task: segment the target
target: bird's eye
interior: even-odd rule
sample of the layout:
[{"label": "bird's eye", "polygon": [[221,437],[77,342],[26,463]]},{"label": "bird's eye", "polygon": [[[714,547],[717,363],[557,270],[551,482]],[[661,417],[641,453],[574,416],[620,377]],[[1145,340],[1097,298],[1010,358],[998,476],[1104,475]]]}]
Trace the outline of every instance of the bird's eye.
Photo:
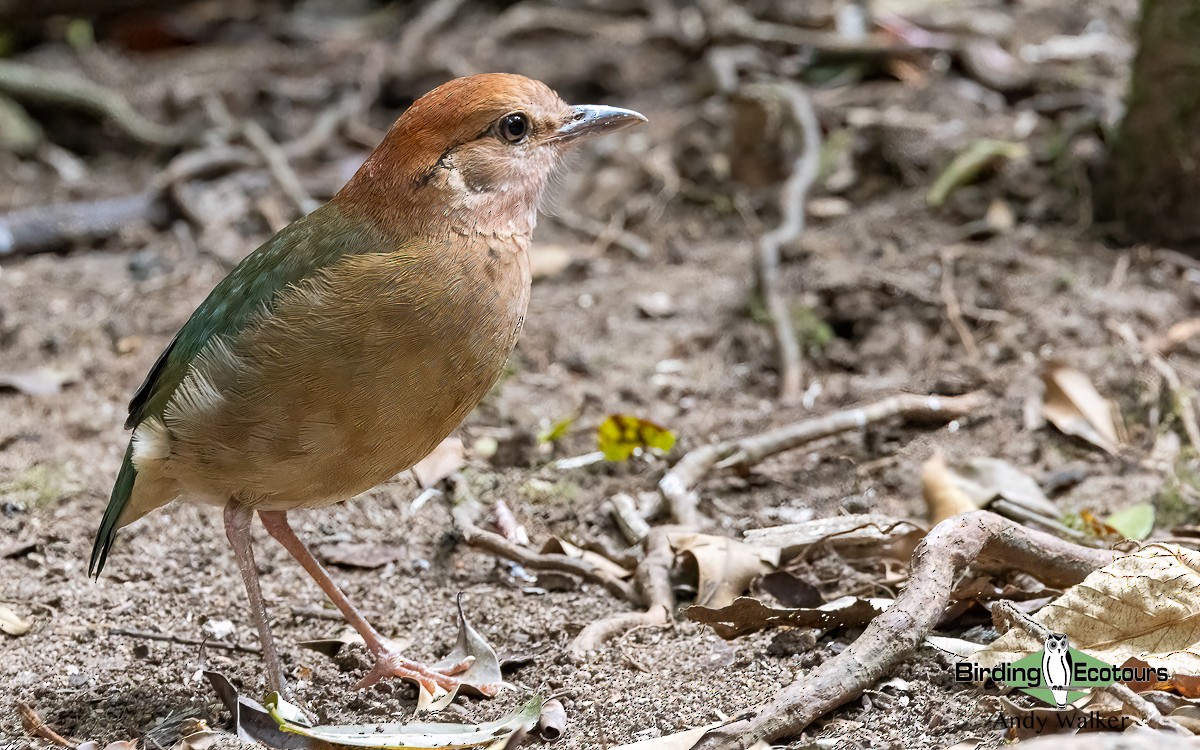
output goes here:
[{"label": "bird's eye", "polygon": [[518,112],[504,115],[497,123],[497,133],[500,138],[509,143],[518,143],[524,140],[528,134],[530,128],[529,119],[525,114]]}]

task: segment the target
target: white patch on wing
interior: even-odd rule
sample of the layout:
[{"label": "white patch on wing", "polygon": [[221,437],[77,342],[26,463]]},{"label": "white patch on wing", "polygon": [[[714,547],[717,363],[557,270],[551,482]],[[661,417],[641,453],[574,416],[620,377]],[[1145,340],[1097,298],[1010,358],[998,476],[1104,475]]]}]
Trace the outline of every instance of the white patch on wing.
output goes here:
[{"label": "white patch on wing", "polygon": [[132,444],[133,448],[132,459],[135,468],[142,470],[146,462],[161,461],[167,459],[170,454],[170,435],[165,424],[157,418],[151,417],[138,425],[133,434]]}]

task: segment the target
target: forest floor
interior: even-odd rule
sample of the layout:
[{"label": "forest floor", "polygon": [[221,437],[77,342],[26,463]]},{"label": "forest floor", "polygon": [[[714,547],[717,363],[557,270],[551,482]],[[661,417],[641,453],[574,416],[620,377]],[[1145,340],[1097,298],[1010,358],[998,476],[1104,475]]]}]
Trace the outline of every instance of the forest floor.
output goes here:
[{"label": "forest floor", "polygon": [[[754,295],[754,196],[731,185],[722,143],[732,130],[701,53],[638,38],[639,24],[613,17],[588,37],[560,31],[515,32],[501,45],[473,42],[498,24],[493,11],[468,5],[432,43],[423,73],[405,79],[386,73],[360,124],[378,134],[413,97],[456,72],[507,68],[549,81],[569,102],[597,101],[639,109],[651,123],[595,146],[577,159],[537,232],[535,252],[552,262],[564,248],[571,260],[539,277],[511,371],[458,431],[467,447],[467,477],[483,502],[504,498],[536,543],[550,536],[623,545],[605,505],[614,492],[651,493],[668,466],[689,449],[900,393],[990,393],[989,407],[950,426],[875,425],[768,459],[744,475],[716,472],[700,486],[702,531],[739,538],[744,530],[847,513],[871,512],[924,521],[920,466],[932,455],[1001,457],[1037,478],[1074,474],[1053,499],[1065,514],[1086,510],[1100,515],[1138,502],[1175,500],[1173,524],[1197,512],[1171,492],[1170,472],[1144,461],[1171,423],[1157,376],[1137,355],[1137,345],[1200,313],[1200,270],[1170,252],[1107,245],[1090,219],[1088,178],[1131,62],[1133,1],[1092,3],[1079,13],[1034,1],[972,4],[980,16],[1007,19],[1004,44],[1014,50],[1062,35],[1106,34],[1112,45],[1074,61],[1044,63],[1041,77],[1018,93],[1000,94],[938,58],[840,66],[812,96],[828,145],[806,232],[783,248],[781,285],[791,301],[805,350],[806,400],[780,405],[773,340]],[[126,443],[125,405],[160,350],[230,266],[298,211],[261,166],[185,184],[201,223],[178,217],[164,226],[135,222],[95,244],[0,262],[0,376],[33,372],[64,386],[46,395],[0,386],[0,600],[33,627],[21,637],[0,636],[0,747],[16,746],[23,734],[13,705],[24,701],[63,736],[104,741],[147,736],[169,747],[184,716],[221,726],[223,708],[197,670],[216,669],[254,698],[265,693],[264,668],[256,654],[177,644],[113,633],[118,629],[256,645],[239,576],[215,508],[176,503],[123,531],[99,582],[86,575],[88,552]],[[471,621],[498,650],[529,657],[509,678],[517,687],[493,701],[458,699],[451,712],[482,721],[507,713],[532,690],[564,694],[570,724],[562,748],[601,748],[711,723],[758,705],[854,640],[855,630],[826,631],[813,646],[770,630],[727,641],[681,616],[666,628],[634,630],[578,662],[564,656],[571,638],[596,618],[630,608],[594,583],[530,594],[490,556],[454,543],[447,506],[436,500],[410,510],[419,488],[407,474],[339,506],[293,514],[300,533],[320,551],[342,542],[371,545],[391,560],[376,568],[335,567],[335,574],[383,632],[406,641],[413,658],[440,658],[455,640],[455,597],[462,591]],[[49,40],[20,57],[45,69],[85,71],[160,121],[205,122],[205,97],[217,96],[236,120],[259,120],[279,142],[290,142],[362,79],[372,50],[394,51],[383,31],[361,46],[362,29],[298,17],[268,31],[243,20],[199,44],[148,54],[107,42],[81,51]],[[996,688],[954,683],[945,657],[926,647],[904,662],[892,685],[841,707],[787,747],[825,738],[842,747],[945,748],[973,736],[998,745]],[[298,702],[326,722],[399,721],[412,714],[415,690],[399,684],[352,692],[368,662],[360,646],[331,659],[297,644],[341,631],[318,590],[284,551],[257,529],[257,553],[273,623]],[[78,115],[40,108],[48,137],[79,157],[21,159],[0,153],[0,210],[127,195],[145,190],[165,164],[165,155]],[[1120,407],[1126,448],[1113,457],[1037,423],[1043,368],[1052,359],[1078,368]],[[609,413],[631,413],[672,429],[680,442],[669,455],[561,470],[553,460],[595,451],[595,428]],[[1028,155],[1001,164],[932,209],[925,194],[953,155],[987,137],[1026,143]],[[343,182],[366,145],[337,136],[294,165],[309,193],[326,198]],[[881,581],[832,554],[799,564],[810,578],[855,594],[887,593]],[[566,227],[579,213],[607,224],[612,216],[650,249],[646,256]],[[1170,357],[1184,382],[1200,383],[1200,347],[1193,341]],[[527,438],[574,414],[566,435],[545,446]],[[947,314],[948,298],[962,307],[970,344]],[[798,56],[779,55],[768,64],[774,74],[801,66]],[[489,436],[505,448],[489,461],[476,448]]]}]

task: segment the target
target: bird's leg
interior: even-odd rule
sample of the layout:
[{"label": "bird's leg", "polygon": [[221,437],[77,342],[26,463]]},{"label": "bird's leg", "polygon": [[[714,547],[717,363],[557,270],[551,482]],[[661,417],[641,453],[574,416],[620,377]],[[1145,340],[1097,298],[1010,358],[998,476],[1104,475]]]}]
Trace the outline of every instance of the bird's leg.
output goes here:
[{"label": "bird's leg", "polygon": [[470,660],[445,670],[436,670],[420,663],[402,658],[391,643],[379,633],[362,615],[356,607],[334,582],[328,573],[290,526],[285,511],[260,511],[259,514],[265,528],[305,569],[340,611],[346,620],[362,637],[375,659],[375,666],[355,687],[361,689],[390,677],[398,677],[418,683],[431,694],[437,693],[439,687],[449,691],[459,683],[455,676],[470,667]]},{"label": "bird's leg", "polygon": [[268,683],[270,690],[285,694],[286,688],[282,665],[268,621],[265,603],[261,590],[252,548],[249,528],[254,515],[251,509],[231,501],[225,507],[224,520],[227,537],[233,550],[247,591],[252,619],[258,631],[261,646],[268,672]]}]

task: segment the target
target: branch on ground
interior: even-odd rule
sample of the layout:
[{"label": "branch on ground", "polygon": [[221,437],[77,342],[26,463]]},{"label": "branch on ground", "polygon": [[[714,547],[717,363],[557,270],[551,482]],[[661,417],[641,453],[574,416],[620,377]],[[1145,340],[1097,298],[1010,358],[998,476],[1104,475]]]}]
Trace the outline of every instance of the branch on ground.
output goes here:
[{"label": "branch on ground", "polygon": [[1022,526],[990,512],[980,511],[949,519],[935,526],[914,553],[909,583],[892,605],[869,624],[860,637],[844,651],[812,670],[780,692],[770,703],[752,711],[750,717],[708,732],[692,750],[745,750],[761,740],[770,742],[797,735],[818,718],[860,696],[916,650],[942,616],[955,586],[968,566],[1004,571],[1019,571],[1035,576],[1049,586],[1064,587],[1078,583],[1090,572],[1111,562],[1119,553],[1083,547]]},{"label": "branch on ground", "polygon": [[685,526],[695,526],[698,498],[694,488],[715,468],[728,467],[748,468],[768,457],[839,433],[863,427],[896,417],[911,421],[935,421],[943,423],[968,416],[984,407],[991,400],[985,393],[975,392],[958,396],[925,396],[914,394],[900,394],[866,406],[848,409],[804,420],[753,436],[699,447],[686,454],[659,482],[659,488],[677,522]]}]

